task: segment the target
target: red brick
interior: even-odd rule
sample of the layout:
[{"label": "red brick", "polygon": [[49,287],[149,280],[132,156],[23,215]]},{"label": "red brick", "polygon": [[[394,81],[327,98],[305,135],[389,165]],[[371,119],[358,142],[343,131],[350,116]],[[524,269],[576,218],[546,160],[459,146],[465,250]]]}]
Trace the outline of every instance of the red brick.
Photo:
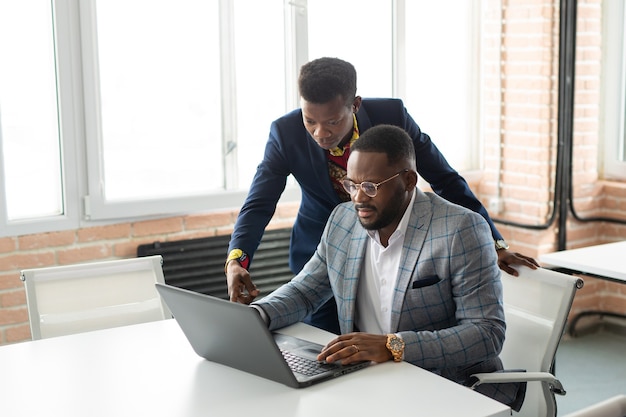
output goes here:
[{"label": "red brick", "polygon": [[101,244],[87,246],[83,246],[74,248],[61,250],[57,252],[57,256],[59,265],[64,265],[81,263],[93,261],[103,260],[112,256],[112,250],[110,246],[105,243]]},{"label": "red brick", "polygon": [[23,284],[20,278],[19,273],[9,273],[7,274],[0,274],[0,290],[11,289],[18,289],[23,288]]},{"label": "red brick", "polygon": [[133,239],[129,241],[125,241],[114,244],[112,248],[112,252],[115,257],[124,258],[137,257],[137,250],[138,246],[146,244],[151,244],[156,241],[161,241],[178,240],[171,235],[164,234],[159,236],[147,237],[139,239]]},{"label": "red brick", "polygon": [[219,212],[207,214],[192,215],[185,217],[184,222],[185,226],[185,230],[210,229],[230,225],[234,225],[236,218],[236,213],[230,211],[225,212]]},{"label": "red brick", "polygon": [[32,340],[30,329],[30,324],[21,324],[23,325],[11,326],[5,329],[5,338],[7,343],[15,343],[28,341]]},{"label": "red brick", "polygon": [[0,253],[6,253],[14,251],[17,247],[17,243],[16,238],[10,237],[6,237],[4,238],[0,238]]},{"label": "red brick", "polygon": [[124,224],[119,224],[79,229],[77,232],[78,242],[89,242],[102,240],[119,239],[126,239],[130,237],[131,231],[131,227],[130,223],[122,223]]},{"label": "red brick", "polygon": [[35,268],[45,266],[53,265],[55,260],[54,253],[50,250],[45,252],[37,252],[33,253],[25,252],[18,252],[10,255],[0,256],[0,272],[6,271],[7,272],[30,268]]},{"label": "red brick", "polygon": [[215,232],[216,234],[214,235],[219,236],[223,236],[232,234],[233,230],[233,227],[226,227],[222,228],[218,228]]},{"label": "red brick", "polygon": [[26,305],[26,295],[24,289],[19,289],[21,290],[6,292],[0,292],[0,307],[14,307],[24,305]]},{"label": "red brick", "polygon": [[36,249],[63,246],[69,245],[75,243],[76,235],[75,231],[62,231],[60,232],[53,232],[40,234],[26,235],[18,238],[18,242],[20,250]]},{"label": "red brick", "polygon": [[132,233],[134,237],[140,237],[168,233],[176,233],[182,231],[183,220],[179,217],[173,217],[175,218],[170,218],[146,221],[133,223],[132,228]]},{"label": "red brick", "polygon": [[589,311],[587,310],[597,309],[601,298],[599,295],[581,296],[577,294],[572,305],[572,310],[577,311]]},{"label": "red brick", "polygon": [[17,324],[28,322],[28,311],[26,307],[19,308],[8,308],[0,309],[0,325]]}]

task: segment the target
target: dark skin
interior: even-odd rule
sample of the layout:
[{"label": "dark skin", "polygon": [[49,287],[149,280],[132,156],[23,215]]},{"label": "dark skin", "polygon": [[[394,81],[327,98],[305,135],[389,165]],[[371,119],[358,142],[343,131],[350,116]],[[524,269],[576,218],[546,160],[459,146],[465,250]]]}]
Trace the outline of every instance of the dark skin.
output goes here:
[{"label": "dark skin", "polygon": [[[380,243],[387,248],[389,239],[397,228],[409,204],[417,184],[418,177],[413,162],[405,161],[390,166],[386,154],[375,152],[353,152],[350,156],[347,167],[347,178],[358,184],[364,181],[378,183],[392,176],[404,168],[410,168],[407,172],[402,173],[397,177],[379,186],[375,197],[369,197],[359,188],[351,197],[360,222],[365,229],[378,231]],[[385,362],[394,358],[386,346],[387,336],[385,335],[355,332],[338,336],[329,342],[322,350],[316,359],[330,363],[337,362],[346,364],[363,361]]]},{"label": "dark skin", "polygon": [[[312,103],[302,99],[301,104],[304,126],[319,146],[325,149],[331,149],[337,146],[343,146],[349,141],[352,135],[353,123],[352,115],[360,109],[362,99],[359,95],[350,102],[346,103],[346,99],[338,95],[334,100],[324,104]],[[249,305],[260,293],[254,284],[248,271],[242,267],[237,261],[230,261],[226,268],[228,292],[231,301]],[[503,249],[497,251],[499,269],[518,277],[518,272],[511,265],[523,265],[535,270],[539,265],[535,259],[516,252]]]}]

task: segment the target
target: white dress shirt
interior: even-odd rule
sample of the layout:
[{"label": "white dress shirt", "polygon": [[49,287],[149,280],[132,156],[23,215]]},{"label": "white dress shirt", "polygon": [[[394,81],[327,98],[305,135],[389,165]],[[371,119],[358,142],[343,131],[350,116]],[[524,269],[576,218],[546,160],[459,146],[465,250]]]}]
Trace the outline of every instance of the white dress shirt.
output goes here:
[{"label": "white dress shirt", "polygon": [[416,193],[413,192],[410,202],[397,228],[390,237],[386,248],[381,244],[378,231],[368,231],[370,238],[367,244],[363,266],[356,297],[356,314],[355,321],[359,331],[376,334],[385,334],[392,333],[391,324],[391,312],[395,285],[397,278],[404,239]]}]

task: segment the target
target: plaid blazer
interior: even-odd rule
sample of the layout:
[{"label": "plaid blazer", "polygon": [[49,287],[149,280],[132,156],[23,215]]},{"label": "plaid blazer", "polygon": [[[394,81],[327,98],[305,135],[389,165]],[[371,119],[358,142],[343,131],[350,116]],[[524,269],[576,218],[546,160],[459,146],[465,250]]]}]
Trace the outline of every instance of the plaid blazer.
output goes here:
[{"label": "plaid blazer", "polygon": [[[452,204],[432,193],[425,193],[416,188],[417,193],[404,240],[397,282],[395,288],[391,321],[392,329],[401,334],[406,345],[404,355],[406,361],[465,385],[470,374],[478,372],[492,372],[503,368],[498,356],[505,338],[505,327],[500,276],[492,235],[487,222],[479,215],[458,205]],[[299,273],[287,284],[255,303],[263,308],[270,320],[270,329],[280,328],[302,320],[332,297],[336,299],[341,333],[355,332],[355,302],[364,253],[369,236],[358,220],[352,202],[338,205],[330,216],[315,254]]]}]

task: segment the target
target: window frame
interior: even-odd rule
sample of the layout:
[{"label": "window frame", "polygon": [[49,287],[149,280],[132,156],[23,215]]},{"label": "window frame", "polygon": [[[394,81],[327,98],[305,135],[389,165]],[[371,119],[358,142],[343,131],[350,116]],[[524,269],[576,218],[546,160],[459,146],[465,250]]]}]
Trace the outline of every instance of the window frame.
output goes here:
[{"label": "window frame", "polygon": [[[241,206],[247,194],[245,190],[228,190],[228,184],[235,183],[236,178],[228,179],[236,174],[236,157],[233,152],[224,157],[227,188],[219,193],[220,198],[216,199],[214,194],[208,194],[193,196],[148,199],[139,201],[107,201],[104,194],[103,179],[104,170],[102,157],[103,151],[101,122],[97,38],[96,0],[83,0],[80,6],[80,13],[84,85],[85,129],[88,191],[84,198],[84,219],[89,220],[128,220],[140,217],[171,215]],[[237,119],[233,110],[235,105],[228,97],[233,97],[234,81],[228,77],[222,76],[222,124],[223,128],[222,149],[226,148],[226,142],[233,142]],[[232,37],[227,24],[232,18],[231,1],[220,0],[220,17],[222,33],[227,35],[221,39],[220,49],[223,74],[232,74],[230,58],[224,54],[229,48]]]},{"label": "window frame", "polygon": [[621,0],[604,0],[602,11],[602,57],[601,98],[600,113],[605,115],[600,130],[604,152],[599,152],[599,164],[602,168],[602,178],[607,179],[626,180],[626,158],[622,161],[618,155],[624,155],[624,148],[626,144],[626,75],[624,71],[626,67],[626,43],[623,38],[626,33],[626,7]]},{"label": "window frame", "polygon": [[[80,58],[77,54],[80,41],[76,15],[79,0],[57,0],[51,3],[53,23],[53,36],[55,52],[59,138],[61,150],[63,201],[63,214],[32,219],[9,220],[4,203],[0,207],[0,218],[3,226],[0,232],[0,236],[14,236],[35,233],[40,233],[73,229],[80,226],[80,210],[79,197],[81,188],[80,149],[80,135],[82,131],[81,117],[82,111],[80,90],[82,82],[80,71],[74,71],[80,63]],[[4,181],[0,181],[0,192],[5,196],[5,186]],[[0,142],[3,135],[0,131]]]}]

